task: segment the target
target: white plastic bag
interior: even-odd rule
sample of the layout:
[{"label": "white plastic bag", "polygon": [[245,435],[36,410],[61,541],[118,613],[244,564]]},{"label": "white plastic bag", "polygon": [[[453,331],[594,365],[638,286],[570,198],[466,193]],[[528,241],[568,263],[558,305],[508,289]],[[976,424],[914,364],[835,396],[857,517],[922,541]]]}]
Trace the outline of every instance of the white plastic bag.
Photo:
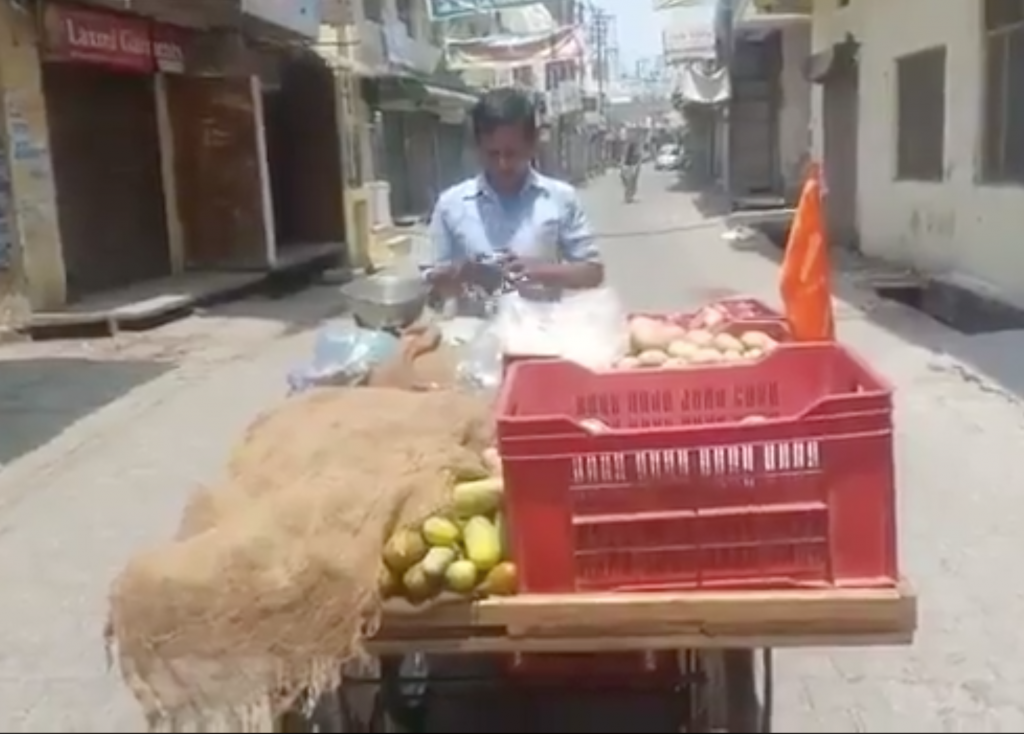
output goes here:
[{"label": "white plastic bag", "polygon": [[396,355],[400,346],[398,338],[386,332],[363,329],[348,321],[339,320],[325,323],[318,329],[312,359],[289,372],[287,377],[290,393],[297,393],[313,387],[354,384],[364,379],[373,367]]},{"label": "white plastic bag", "polygon": [[469,390],[487,392],[494,391],[500,386],[503,375],[503,359],[502,344],[494,323],[480,321],[475,336],[460,347],[460,359],[456,369],[457,381],[460,386]]},{"label": "white plastic bag", "polygon": [[578,291],[564,291],[558,298],[549,300],[537,299],[515,293],[504,294],[499,300],[495,328],[503,353],[512,356],[558,357],[576,362],[591,369],[606,369],[628,353],[629,343],[628,318],[615,292],[607,287]]}]

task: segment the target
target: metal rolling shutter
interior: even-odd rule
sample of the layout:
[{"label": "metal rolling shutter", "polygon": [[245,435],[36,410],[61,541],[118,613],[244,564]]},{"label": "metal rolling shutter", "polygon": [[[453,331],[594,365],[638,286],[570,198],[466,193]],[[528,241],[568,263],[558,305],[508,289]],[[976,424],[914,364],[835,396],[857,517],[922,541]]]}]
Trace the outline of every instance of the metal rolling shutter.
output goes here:
[{"label": "metal rolling shutter", "polygon": [[168,274],[170,270],[166,217],[160,165],[160,155],[152,76],[113,72],[78,64],[45,64],[42,71],[49,124],[52,161],[70,299]]}]

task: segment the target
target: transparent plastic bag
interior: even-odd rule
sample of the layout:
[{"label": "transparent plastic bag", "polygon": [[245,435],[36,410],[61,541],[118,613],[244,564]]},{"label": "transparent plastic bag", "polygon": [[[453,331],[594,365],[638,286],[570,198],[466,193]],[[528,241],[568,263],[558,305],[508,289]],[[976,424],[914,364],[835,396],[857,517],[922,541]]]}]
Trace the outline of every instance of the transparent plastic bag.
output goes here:
[{"label": "transparent plastic bag", "polygon": [[467,389],[484,392],[496,390],[500,385],[503,374],[503,352],[501,339],[494,322],[482,322],[474,337],[463,345],[456,369],[457,385]]},{"label": "transparent plastic bag", "polygon": [[340,321],[323,324],[317,333],[312,361],[292,370],[287,377],[290,392],[295,393],[314,387],[333,385],[348,385],[360,382],[367,376],[372,368],[397,354],[400,344],[399,339],[390,333],[360,328],[353,323]]},{"label": "transparent plastic bag", "polygon": [[608,287],[578,291],[567,291],[552,299],[533,298],[516,293],[505,294],[499,299],[495,324],[495,329],[501,352],[513,356],[558,357],[573,361],[592,369],[608,368],[628,353],[629,345],[628,317],[616,293]]}]

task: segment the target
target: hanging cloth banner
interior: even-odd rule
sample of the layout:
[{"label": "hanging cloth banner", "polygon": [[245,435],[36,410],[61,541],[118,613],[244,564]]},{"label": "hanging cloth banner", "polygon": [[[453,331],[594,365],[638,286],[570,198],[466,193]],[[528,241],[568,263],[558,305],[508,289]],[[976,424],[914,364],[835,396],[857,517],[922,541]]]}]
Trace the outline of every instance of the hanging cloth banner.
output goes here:
[{"label": "hanging cloth banner", "polygon": [[446,20],[454,18],[482,14],[487,14],[506,9],[536,4],[539,0],[428,0],[428,10],[429,16],[432,21]]},{"label": "hanging cloth banner", "polygon": [[541,62],[577,60],[584,56],[584,47],[582,34],[576,26],[567,26],[554,31],[527,35],[498,35],[475,39],[449,41],[446,46],[448,65],[450,69],[506,69]]},{"label": "hanging cloth banner", "polygon": [[703,6],[677,7],[664,11],[665,23],[663,34],[663,52],[666,63],[673,64],[697,60],[712,60],[717,57],[716,38],[717,7],[715,3],[707,3]]}]

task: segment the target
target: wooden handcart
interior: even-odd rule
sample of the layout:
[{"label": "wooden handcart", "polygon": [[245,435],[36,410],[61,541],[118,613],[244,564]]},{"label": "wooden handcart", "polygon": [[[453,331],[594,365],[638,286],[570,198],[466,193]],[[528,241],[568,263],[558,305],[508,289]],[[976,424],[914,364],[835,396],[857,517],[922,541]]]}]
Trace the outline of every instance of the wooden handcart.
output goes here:
[{"label": "wooden handcart", "polygon": [[[379,633],[369,642],[369,650],[385,662],[419,652],[430,655],[605,654],[632,651],[677,651],[678,669],[673,691],[679,698],[678,732],[771,732],[772,704],[772,648],[906,645],[912,642],[916,627],[916,597],[906,582],[891,589],[856,589],[614,594],[528,595],[490,599],[470,604],[444,604],[425,611],[398,606],[389,609]],[[346,712],[344,730],[394,731],[386,705],[377,705],[369,719]],[[755,684],[759,659],[764,663],[762,686]],[[387,691],[387,679],[379,690]]]}]

